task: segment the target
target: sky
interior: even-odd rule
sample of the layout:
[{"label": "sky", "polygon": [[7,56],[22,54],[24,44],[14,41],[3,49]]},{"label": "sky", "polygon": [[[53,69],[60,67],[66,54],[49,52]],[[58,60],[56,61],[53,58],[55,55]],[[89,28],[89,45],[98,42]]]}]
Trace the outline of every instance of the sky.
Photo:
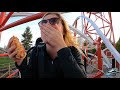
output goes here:
[{"label": "sky", "polygon": [[[23,34],[27,26],[28,27],[29,25],[32,35],[33,33],[33,39],[32,37],[33,44],[33,46],[35,42],[38,37],[40,37],[40,30],[38,24],[38,22],[41,20],[39,19],[29,22],[13,27],[2,32],[0,43],[0,47],[3,47],[7,45],[10,38],[10,37],[14,36],[13,35],[18,37],[21,42],[22,39],[22,35],[20,34]],[[112,12],[112,18],[113,28],[115,36],[116,41],[119,39],[120,35],[120,12]],[[78,16],[81,16],[81,13],[79,12],[72,12],[63,14],[62,15],[66,21],[67,21],[69,25],[72,25],[75,20]],[[25,18],[23,17],[11,17],[6,24],[6,25],[12,22],[14,22],[21,19],[21,18]]]}]

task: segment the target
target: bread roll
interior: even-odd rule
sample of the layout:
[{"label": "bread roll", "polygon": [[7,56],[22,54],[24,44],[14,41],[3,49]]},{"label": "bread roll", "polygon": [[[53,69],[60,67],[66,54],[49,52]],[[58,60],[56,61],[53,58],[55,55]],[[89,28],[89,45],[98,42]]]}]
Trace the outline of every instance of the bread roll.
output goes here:
[{"label": "bread roll", "polygon": [[26,53],[25,49],[21,43],[20,43],[18,38],[14,36],[13,35],[12,40],[11,46],[15,45],[16,47],[16,49],[15,49],[17,52],[16,58],[19,59],[24,59],[26,55]]}]

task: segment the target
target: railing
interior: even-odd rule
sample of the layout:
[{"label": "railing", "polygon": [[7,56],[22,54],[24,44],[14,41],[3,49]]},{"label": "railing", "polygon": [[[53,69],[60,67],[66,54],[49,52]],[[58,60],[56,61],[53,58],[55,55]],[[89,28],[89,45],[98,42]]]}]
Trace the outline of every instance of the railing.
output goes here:
[{"label": "railing", "polygon": [[[6,78],[7,77],[8,78],[12,78],[12,76],[16,75],[19,71],[16,67],[14,62],[9,63],[1,64],[0,65],[0,78]],[[18,74],[16,78],[20,77],[19,76]]]},{"label": "railing", "polygon": [[[11,78],[20,72],[19,71],[17,68],[13,73],[6,77],[7,78]],[[19,77],[20,79],[20,76]]]}]

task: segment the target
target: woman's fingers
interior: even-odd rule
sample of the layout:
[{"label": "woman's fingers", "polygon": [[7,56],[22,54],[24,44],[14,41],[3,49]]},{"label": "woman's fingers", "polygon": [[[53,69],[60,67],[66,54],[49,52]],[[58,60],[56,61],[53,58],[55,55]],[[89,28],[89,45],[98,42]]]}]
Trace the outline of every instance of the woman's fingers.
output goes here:
[{"label": "woman's fingers", "polygon": [[56,25],[55,23],[54,27],[60,32],[61,32],[60,28],[57,23]]},{"label": "woman's fingers", "polygon": [[11,37],[8,43],[7,48],[8,49],[9,49],[12,43],[12,39]]},{"label": "woman's fingers", "polygon": [[44,43],[48,43],[48,37],[46,35],[42,30],[41,33],[41,37]]},{"label": "woman's fingers", "polygon": [[53,34],[52,30],[51,30],[47,27],[45,26],[47,25],[42,25],[41,27],[41,31],[43,31],[44,32],[46,36],[51,36],[49,35]]},{"label": "woman's fingers", "polygon": [[42,27],[40,28],[42,33],[44,33],[47,37],[49,33],[44,26],[40,26]]},{"label": "woman's fingers", "polygon": [[15,49],[16,49],[16,46],[11,46],[8,50],[8,54],[9,58],[10,58],[15,61],[19,60],[16,58],[17,52]]},{"label": "woman's fingers", "polygon": [[15,58],[16,54],[17,56],[17,51],[12,52],[9,56],[11,58]]},{"label": "woman's fingers", "polygon": [[55,36],[51,33],[50,29],[49,29],[44,25],[42,25],[41,28],[41,34],[44,34],[41,36],[44,36],[43,40],[44,38],[44,42],[48,43],[48,42],[52,41],[50,39]]},{"label": "woman's fingers", "polygon": [[9,55],[10,54],[16,49],[16,48],[15,44],[14,46],[11,46],[10,49],[9,47],[7,51]]}]

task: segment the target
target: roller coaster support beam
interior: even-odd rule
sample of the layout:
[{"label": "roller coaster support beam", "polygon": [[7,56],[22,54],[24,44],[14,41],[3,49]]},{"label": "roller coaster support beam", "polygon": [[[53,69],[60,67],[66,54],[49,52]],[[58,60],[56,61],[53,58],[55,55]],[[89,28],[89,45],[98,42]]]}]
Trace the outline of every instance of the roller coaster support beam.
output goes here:
[{"label": "roller coaster support beam", "polygon": [[97,51],[98,61],[98,68],[99,70],[103,70],[103,65],[101,52],[101,38],[99,36],[98,41],[97,39],[94,43],[94,46],[96,43],[97,47]]}]

